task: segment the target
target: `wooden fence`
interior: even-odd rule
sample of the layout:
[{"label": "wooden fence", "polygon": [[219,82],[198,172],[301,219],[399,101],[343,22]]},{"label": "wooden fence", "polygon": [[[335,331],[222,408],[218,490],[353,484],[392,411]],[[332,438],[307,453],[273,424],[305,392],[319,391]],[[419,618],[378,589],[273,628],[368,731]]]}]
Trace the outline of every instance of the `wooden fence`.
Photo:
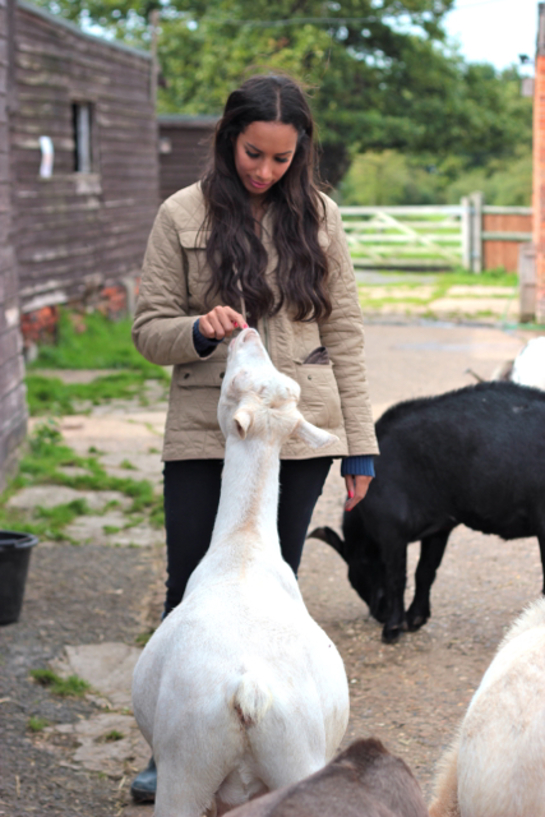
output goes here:
[{"label": "wooden fence", "polygon": [[355,268],[366,269],[440,270],[463,267],[475,273],[502,266],[508,271],[517,271],[520,243],[532,241],[532,209],[527,207],[502,207],[485,205],[481,193],[474,193],[460,201],[460,205],[423,206],[340,207],[342,217]]}]

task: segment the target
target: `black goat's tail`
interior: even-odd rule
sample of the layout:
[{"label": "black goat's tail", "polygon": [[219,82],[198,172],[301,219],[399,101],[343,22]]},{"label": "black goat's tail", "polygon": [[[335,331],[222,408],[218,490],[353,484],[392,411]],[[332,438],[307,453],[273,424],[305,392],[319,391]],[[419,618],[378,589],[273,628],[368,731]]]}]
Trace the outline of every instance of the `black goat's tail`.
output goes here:
[{"label": "black goat's tail", "polygon": [[308,534],[307,538],[315,538],[325,542],[335,550],[344,558],[345,542],[334,530],[327,526],[325,527],[321,527],[315,528],[312,532]]}]

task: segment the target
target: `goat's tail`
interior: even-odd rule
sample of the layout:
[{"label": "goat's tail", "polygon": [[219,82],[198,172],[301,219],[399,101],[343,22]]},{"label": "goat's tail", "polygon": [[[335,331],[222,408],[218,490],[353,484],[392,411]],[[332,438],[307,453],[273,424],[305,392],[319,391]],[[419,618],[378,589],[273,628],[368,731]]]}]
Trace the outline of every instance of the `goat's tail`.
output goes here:
[{"label": "goat's tail", "polygon": [[233,699],[233,708],[240,722],[244,728],[248,728],[257,725],[262,719],[272,705],[272,693],[266,684],[261,679],[257,678],[255,673],[247,672],[241,678]]}]

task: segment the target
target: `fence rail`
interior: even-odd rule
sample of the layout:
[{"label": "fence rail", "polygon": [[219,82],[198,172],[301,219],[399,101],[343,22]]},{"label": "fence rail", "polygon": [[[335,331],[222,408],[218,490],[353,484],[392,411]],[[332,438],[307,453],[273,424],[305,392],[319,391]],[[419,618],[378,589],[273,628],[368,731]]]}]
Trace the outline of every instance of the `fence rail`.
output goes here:
[{"label": "fence rail", "polygon": [[462,266],[474,272],[493,267],[502,266],[509,270],[517,270],[519,243],[532,241],[531,224],[532,209],[527,207],[507,207],[484,205],[481,193],[474,193],[460,201],[460,205],[384,206],[379,207],[365,206],[341,207],[340,211],[355,268],[440,270]]}]

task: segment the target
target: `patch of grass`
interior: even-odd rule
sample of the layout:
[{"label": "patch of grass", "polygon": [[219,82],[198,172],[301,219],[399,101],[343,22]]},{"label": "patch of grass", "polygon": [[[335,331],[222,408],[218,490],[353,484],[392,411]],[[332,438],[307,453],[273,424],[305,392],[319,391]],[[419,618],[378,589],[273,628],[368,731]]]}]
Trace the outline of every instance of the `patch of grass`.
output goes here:
[{"label": "patch of grass", "polygon": [[29,373],[26,378],[28,406],[31,416],[55,415],[53,416],[70,415],[84,412],[74,401],[89,401],[93,406],[114,399],[129,399],[138,395],[144,401],[143,391],[145,386],[146,375],[141,372],[126,371],[97,378],[89,383],[64,383],[61,379],[53,377],[46,377],[40,374]]},{"label": "patch of grass", "polygon": [[120,463],[119,467],[123,469],[130,470],[138,470],[129,460],[125,459]]},{"label": "patch of grass", "polygon": [[120,527],[111,525],[104,525],[103,528],[103,533],[107,535],[119,533],[121,529]]},{"label": "patch of grass", "polygon": [[43,686],[50,688],[51,692],[62,697],[83,697],[91,688],[89,683],[76,675],[72,675],[65,679],[58,675],[50,669],[36,669],[30,671],[31,677],[38,683]]},{"label": "patch of grass", "polygon": [[42,731],[49,725],[49,721],[47,719],[36,716],[31,716],[27,722],[27,729],[34,733],[38,733]]},{"label": "patch of grass", "polygon": [[[133,499],[127,514],[150,514],[151,522],[159,528],[162,524],[162,498],[156,495],[152,484],[147,480],[135,480],[129,477],[116,477],[108,475],[95,456],[81,457],[64,444],[58,427],[52,419],[36,427],[28,442],[28,451],[20,460],[18,473],[0,497],[0,527],[21,530],[47,539],[72,541],[63,533],[63,528],[80,515],[90,513],[86,503],[80,499],[48,509],[40,507],[31,512],[6,507],[7,500],[18,490],[28,485],[53,484],[65,485],[80,490],[112,490],[120,492]],[[65,466],[75,466],[83,468],[87,473],[75,476],[67,475],[60,469]],[[106,509],[120,505],[114,500],[106,505]]]},{"label": "patch of grass", "polygon": [[143,373],[150,379],[169,380],[169,376],[162,367],[151,363],[141,356],[134,346],[131,336],[132,319],[126,318],[115,323],[98,312],[83,315],[61,308],[55,345],[40,345],[37,358],[29,368],[33,370],[43,368],[76,369],[129,369]]},{"label": "patch of grass", "polygon": [[113,729],[105,735],[103,739],[106,742],[115,742],[121,740],[125,737],[123,733],[115,729]]},{"label": "patch of grass", "polygon": [[138,634],[135,639],[135,643],[139,646],[144,647],[148,642],[151,637],[155,631],[155,627],[145,632]]}]

